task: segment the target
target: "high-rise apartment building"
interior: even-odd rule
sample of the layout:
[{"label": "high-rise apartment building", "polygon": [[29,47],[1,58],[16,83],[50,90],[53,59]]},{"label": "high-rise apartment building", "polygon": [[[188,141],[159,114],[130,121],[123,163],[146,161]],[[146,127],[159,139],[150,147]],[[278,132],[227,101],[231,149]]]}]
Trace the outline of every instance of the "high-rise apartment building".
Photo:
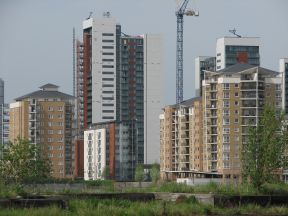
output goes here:
[{"label": "high-rise apartment building", "polygon": [[260,45],[260,39],[256,37],[225,37],[217,39],[216,50],[216,70],[220,70],[238,63],[246,63],[255,66],[260,66],[260,51],[259,53]]},{"label": "high-rise apartment building", "polygon": [[1,137],[0,144],[6,145],[9,141],[9,118],[10,120],[9,113],[9,104],[2,104],[0,109],[1,111],[1,115],[0,113],[1,119]]},{"label": "high-rise apartment building", "polygon": [[51,84],[47,84],[39,88],[42,89],[15,99],[17,101],[10,104],[10,139],[12,142],[19,137],[22,138],[26,138],[30,140],[32,144],[39,145],[44,154],[49,157],[52,163],[52,176],[56,178],[68,178],[73,176],[74,168],[73,159],[74,149],[72,140],[73,130],[74,108],[74,97],[72,96],[58,91],[58,86]]},{"label": "high-rise apartment building", "polygon": [[188,177],[193,173],[198,173],[202,172],[203,168],[203,125],[202,100],[199,96],[198,98],[194,98],[184,101],[179,104],[171,105],[167,106],[163,109],[164,113],[160,115],[160,165],[161,177],[164,179],[173,179],[183,177]]},{"label": "high-rise apartment building", "polygon": [[216,57],[202,56],[200,56],[195,59],[195,88],[196,96],[201,96],[202,92],[202,82],[204,79],[204,70],[215,70],[216,68]]},{"label": "high-rise apartment building", "polygon": [[0,81],[0,159],[2,158],[3,154],[3,149],[5,148],[5,144],[7,144],[9,140],[9,105],[7,104],[5,104],[4,97],[4,82],[1,78]]},{"label": "high-rise apartment building", "polygon": [[279,70],[282,75],[282,91],[283,89],[282,96],[282,107],[286,116],[288,113],[288,58],[282,58],[284,59],[280,59],[279,64]]},{"label": "high-rise apartment building", "polygon": [[[121,32],[121,26],[106,12],[103,18],[95,19],[91,18],[83,21],[83,50],[80,49],[78,58],[79,66],[76,77],[80,77],[77,84],[78,90],[83,89],[83,94],[77,93],[78,103],[84,110],[77,109],[83,113],[84,124],[82,128],[87,129],[92,125],[104,122],[116,121],[120,123],[127,124],[129,128],[129,136],[134,136],[129,139],[129,148],[133,155],[132,160],[135,168],[137,164],[159,162],[159,122],[155,122],[161,112],[162,68],[162,39],[160,35],[149,34],[137,36],[126,35]],[[84,133],[80,128],[79,133]],[[83,101],[83,105],[79,104]]]},{"label": "high-rise apartment building", "polygon": [[281,109],[282,93],[282,89],[281,85],[282,81],[281,74],[258,66],[254,66],[247,64],[237,64],[219,71],[211,70],[205,70],[205,78],[202,83],[202,98],[191,99],[178,105],[168,106],[164,108],[164,113],[160,116],[161,146],[161,156],[160,161],[161,173],[161,177],[171,179],[180,178],[198,175],[220,177],[232,179],[239,179],[241,172],[241,157],[242,147],[248,140],[249,127],[257,125],[262,114],[265,103],[276,107],[276,111],[280,113]]},{"label": "high-rise apartment building", "polygon": [[[3,131],[2,120],[3,111],[2,108],[3,110],[4,100],[4,82],[0,77],[0,134],[2,138],[2,129]],[[0,144],[2,144],[2,142],[1,142],[2,140],[0,140]]]},{"label": "high-rise apartment building", "polygon": [[202,95],[204,111],[204,123],[203,172],[214,172],[220,174],[225,178],[238,179],[241,172],[241,147],[246,143],[248,138],[249,126],[256,126],[258,123],[263,111],[264,105],[269,104],[276,107],[280,113],[281,109],[281,78],[278,72],[272,71],[258,66],[254,66],[247,64],[237,64],[218,71],[205,71],[205,80],[203,83],[203,91]]}]

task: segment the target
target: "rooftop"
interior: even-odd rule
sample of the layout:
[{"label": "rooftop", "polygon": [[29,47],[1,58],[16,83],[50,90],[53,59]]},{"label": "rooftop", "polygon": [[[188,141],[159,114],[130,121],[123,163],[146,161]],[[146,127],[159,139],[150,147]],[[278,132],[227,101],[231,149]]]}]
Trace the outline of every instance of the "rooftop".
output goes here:
[{"label": "rooftop", "polygon": [[52,84],[49,83],[44,85],[40,87],[38,87],[42,90],[35,91],[17,98],[14,100],[19,101],[21,101],[28,98],[36,98],[34,99],[41,98],[56,98],[66,99],[71,99],[75,98],[71,95],[63,93],[58,91],[59,86]]}]

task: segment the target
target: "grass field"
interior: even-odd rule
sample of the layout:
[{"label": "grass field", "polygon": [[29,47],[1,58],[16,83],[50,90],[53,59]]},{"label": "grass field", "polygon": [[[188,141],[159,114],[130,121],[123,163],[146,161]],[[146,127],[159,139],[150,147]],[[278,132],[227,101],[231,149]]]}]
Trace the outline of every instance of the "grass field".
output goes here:
[{"label": "grass field", "polygon": [[200,204],[192,198],[193,199],[187,199],[177,203],[160,201],[142,202],[133,202],[122,200],[97,200],[93,199],[89,200],[71,200],[69,204],[69,210],[63,210],[56,207],[33,209],[0,209],[0,215],[11,216],[21,215],[22,216],[40,216],[44,215],[46,216],[65,215],[69,216],[80,215],[86,216],[93,215],[110,215],[145,216],[149,216],[153,215],[157,216],[172,215],[180,216],[193,215],[247,215],[288,215],[288,207],[273,207],[265,208],[253,205],[249,205],[236,208],[223,208],[213,207],[209,205]]}]

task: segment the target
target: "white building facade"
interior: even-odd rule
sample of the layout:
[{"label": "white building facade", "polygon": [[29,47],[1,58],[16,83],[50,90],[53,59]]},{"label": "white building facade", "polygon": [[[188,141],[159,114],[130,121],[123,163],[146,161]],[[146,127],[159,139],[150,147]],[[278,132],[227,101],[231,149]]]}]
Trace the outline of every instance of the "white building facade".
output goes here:
[{"label": "white building facade", "polygon": [[161,123],[157,120],[162,111],[163,85],[163,71],[163,60],[162,58],[163,54],[162,35],[154,34],[145,34],[144,37],[144,163],[146,164],[159,163],[160,155],[160,133],[159,128]]},{"label": "white building facade", "polygon": [[91,81],[92,91],[91,95],[92,99],[92,110],[97,110],[97,112],[92,112],[92,123],[115,120],[116,118],[116,21],[113,17],[105,16],[104,17],[96,19],[91,18],[83,22],[83,31],[90,29],[92,49],[91,64],[91,73],[92,79]]},{"label": "white building facade", "polygon": [[103,172],[105,168],[106,164],[106,129],[95,129],[84,131],[84,180],[90,180],[103,179]]},{"label": "white building facade", "polygon": [[225,37],[217,39],[216,50],[216,69],[217,71],[236,64],[239,63],[246,63],[255,66],[260,66],[260,56],[259,52],[260,46],[260,38],[256,37]]}]

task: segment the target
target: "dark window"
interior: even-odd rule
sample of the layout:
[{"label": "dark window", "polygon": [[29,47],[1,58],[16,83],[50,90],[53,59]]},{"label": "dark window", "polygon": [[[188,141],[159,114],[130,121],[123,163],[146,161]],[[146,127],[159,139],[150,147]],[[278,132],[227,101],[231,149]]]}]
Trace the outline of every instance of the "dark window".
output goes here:
[{"label": "dark window", "polygon": [[102,49],[114,49],[114,47],[112,46],[102,46]]},{"label": "dark window", "polygon": [[114,78],[102,78],[102,81],[114,81]]},{"label": "dark window", "polygon": [[115,104],[109,104],[106,103],[102,104],[102,106],[111,107],[115,106],[113,105]]},{"label": "dark window", "polygon": [[107,94],[113,94],[115,92],[113,91],[102,91],[102,93]]},{"label": "dark window", "polygon": [[110,52],[103,52],[102,55],[114,55],[114,53]]},{"label": "dark window", "polygon": [[102,87],[114,87],[114,85],[112,84],[103,84]]},{"label": "dark window", "polygon": [[103,110],[102,113],[114,113],[114,110]]},{"label": "dark window", "polygon": [[114,119],[114,117],[112,116],[104,116],[101,118],[106,119]]},{"label": "dark window", "polygon": [[102,68],[114,68],[114,65],[102,65]]},{"label": "dark window", "polygon": [[114,36],[114,34],[112,33],[102,33],[102,36]]},{"label": "dark window", "polygon": [[105,74],[110,75],[115,73],[113,72],[107,72],[103,71],[102,74]]},{"label": "dark window", "polygon": [[103,100],[114,100],[114,97],[102,97]]},{"label": "dark window", "polygon": [[113,44],[114,40],[103,40],[101,41],[105,43],[106,42],[112,42]]},{"label": "dark window", "polygon": [[102,61],[107,62],[114,62],[114,59],[102,59]]}]

